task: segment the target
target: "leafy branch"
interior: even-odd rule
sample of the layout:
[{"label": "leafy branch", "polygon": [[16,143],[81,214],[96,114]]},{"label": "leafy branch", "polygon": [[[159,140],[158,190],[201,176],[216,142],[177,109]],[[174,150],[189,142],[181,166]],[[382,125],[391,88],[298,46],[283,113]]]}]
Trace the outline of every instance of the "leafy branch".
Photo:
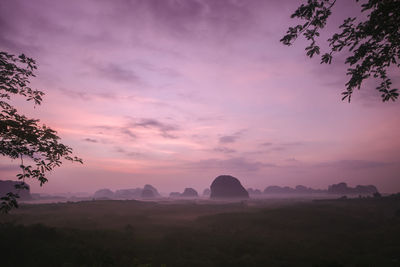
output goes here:
[{"label": "leafy branch", "polygon": [[[17,192],[29,188],[25,182],[26,178],[39,180],[41,186],[48,181],[46,177],[46,173],[61,165],[63,160],[83,163],[81,159],[72,155],[72,148],[60,143],[60,139],[55,131],[45,125],[40,125],[38,119],[31,119],[18,113],[17,109],[10,104],[11,97],[14,95],[19,95],[23,97],[28,101],[33,101],[35,106],[41,104],[44,93],[38,90],[34,90],[29,87],[29,79],[35,76],[33,72],[37,68],[36,63],[33,59],[27,57],[23,54],[17,57],[5,52],[0,52],[0,155],[6,156],[12,159],[21,158],[21,173],[17,174],[17,179],[23,182],[16,184]],[[19,198],[18,194],[10,192],[5,196],[0,198],[0,211],[7,212],[13,208],[18,207],[17,198]],[[33,166],[24,164],[23,157],[30,159],[33,163]]]},{"label": "leafy branch", "polygon": [[[350,77],[346,84],[345,90],[342,94],[342,100],[346,99],[350,102],[354,89],[360,89],[363,81],[371,77],[382,80],[376,88],[381,94],[382,101],[385,102],[390,100],[395,101],[399,95],[397,88],[391,88],[392,82],[387,73],[390,66],[400,67],[400,0],[370,0],[361,5],[361,12],[367,12],[366,20],[358,22],[356,17],[348,18],[344,20],[343,24],[339,26],[341,33],[335,33],[332,37],[327,40],[331,50],[321,55],[321,64],[331,64],[334,54],[346,49],[353,54],[346,58],[345,64],[349,64],[346,75]],[[320,48],[317,44],[316,40],[320,35],[320,30],[325,27],[336,1],[324,0],[308,0],[307,4],[302,4],[291,16],[291,18],[298,18],[307,22],[289,28],[286,34],[280,41],[285,45],[292,45],[297,38],[302,35],[311,43],[305,48],[307,56],[311,58],[315,55],[320,55]]]}]

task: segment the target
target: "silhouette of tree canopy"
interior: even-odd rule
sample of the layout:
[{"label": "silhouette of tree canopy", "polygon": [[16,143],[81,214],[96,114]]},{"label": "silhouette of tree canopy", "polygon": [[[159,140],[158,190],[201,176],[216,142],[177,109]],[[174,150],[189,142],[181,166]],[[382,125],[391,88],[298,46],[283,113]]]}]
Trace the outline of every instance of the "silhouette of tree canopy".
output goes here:
[{"label": "silhouette of tree canopy", "polygon": [[[336,33],[327,40],[329,45],[329,51],[321,55],[321,63],[331,64],[334,55],[343,50],[348,50],[351,55],[347,57],[345,63],[350,65],[347,71],[347,75],[350,76],[345,89],[342,100],[346,99],[350,102],[354,89],[360,89],[363,81],[369,78],[380,79],[380,84],[375,88],[381,93],[382,101],[385,102],[390,100],[394,101],[399,97],[398,88],[391,89],[392,82],[388,75],[388,70],[391,66],[400,67],[400,0],[368,0],[360,6],[360,14],[366,14],[364,21],[359,17],[350,17],[344,20],[339,27],[341,33]],[[302,4],[290,17],[303,20],[305,24],[299,24],[293,27],[289,27],[287,33],[280,41],[285,45],[291,45],[301,34],[309,41],[309,45],[305,48],[306,54],[311,58],[315,55],[320,55],[321,51],[320,47],[317,43],[317,39],[320,35],[320,30],[324,28],[335,4],[337,0],[308,0],[306,4]]]},{"label": "silhouette of tree canopy", "polygon": [[[22,96],[27,101],[32,101],[35,106],[41,104],[44,93],[41,91],[29,88],[29,79],[35,76],[33,72],[37,68],[36,63],[32,58],[26,57],[23,53],[18,57],[8,53],[0,51],[0,155],[20,160],[20,164],[21,172],[17,174],[17,178],[22,182],[16,185],[16,192],[20,190],[28,189],[25,178],[37,179],[40,183],[40,186],[47,182],[46,173],[61,165],[63,159],[74,162],[83,162],[80,158],[73,156],[71,148],[59,142],[60,138],[55,131],[45,125],[40,125],[39,120],[30,118],[18,113],[17,109],[11,105],[12,99],[16,96]],[[7,212],[13,208],[18,206],[17,198],[19,198],[18,193],[8,192],[6,196],[1,197],[0,211]],[[30,164],[24,164],[24,157]]]}]

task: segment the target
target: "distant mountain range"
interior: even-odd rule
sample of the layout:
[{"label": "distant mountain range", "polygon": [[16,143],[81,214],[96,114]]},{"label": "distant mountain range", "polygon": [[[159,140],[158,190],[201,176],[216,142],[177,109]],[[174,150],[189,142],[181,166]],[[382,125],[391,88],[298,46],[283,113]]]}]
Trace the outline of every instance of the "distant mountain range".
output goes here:
[{"label": "distant mountain range", "polygon": [[147,184],[142,188],[125,189],[121,189],[114,192],[112,190],[108,189],[101,189],[95,192],[93,198],[96,199],[125,199],[146,198],[155,198],[160,197],[160,195],[156,188],[151,185]]},{"label": "distant mountain range", "polygon": [[[269,186],[262,190],[249,188],[245,190],[238,179],[230,176],[218,176],[219,180],[226,177],[227,181],[223,180],[220,184],[214,185],[214,190],[210,190],[210,188],[206,188],[203,193],[203,196],[207,197],[216,198],[215,194],[219,197],[223,197],[225,193],[232,197],[239,197],[274,195],[282,194],[301,195],[323,194],[344,195],[356,195],[369,196],[379,192],[375,185],[358,185],[354,187],[350,187],[344,182],[330,185],[327,189],[315,189],[301,185],[299,185],[293,188],[286,186]],[[109,189],[101,189],[95,192],[93,196],[94,199],[147,199],[162,197],[154,186],[146,184],[143,188],[123,189],[117,190],[114,192]],[[0,180],[0,197],[4,196],[9,192],[18,193],[22,200],[39,199],[50,198],[55,196],[48,197],[37,194],[31,194],[29,190],[22,190],[16,191],[15,186],[19,181],[4,181]],[[192,188],[186,188],[183,193],[175,192],[170,193],[170,197],[174,198],[179,197],[190,197],[194,198],[198,197],[197,191]],[[230,191],[227,193],[224,191]],[[232,196],[228,194],[230,192]]]},{"label": "distant mountain range", "polygon": [[[319,193],[343,195],[372,195],[378,192],[378,189],[373,185],[358,185],[355,187],[350,187],[345,183],[344,182],[330,185],[327,189],[315,189],[301,185],[299,185],[293,188],[287,186],[283,187],[277,186],[269,186],[262,192],[265,194],[315,194]],[[256,190],[248,189],[250,194],[254,194]]]}]

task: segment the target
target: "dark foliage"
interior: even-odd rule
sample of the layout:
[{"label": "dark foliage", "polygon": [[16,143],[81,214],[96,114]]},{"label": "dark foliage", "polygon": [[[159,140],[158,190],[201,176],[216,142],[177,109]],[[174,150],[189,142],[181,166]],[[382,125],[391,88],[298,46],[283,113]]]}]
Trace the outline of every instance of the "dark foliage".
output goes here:
[{"label": "dark foliage", "polygon": [[[347,57],[345,63],[350,65],[347,71],[347,75],[351,77],[346,84],[346,90],[342,93],[343,97],[342,100],[346,99],[350,102],[353,93],[355,89],[360,89],[363,81],[371,77],[380,79],[380,84],[375,88],[381,93],[382,101],[396,100],[399,96],[398,89],[391,89],[392,82],[387,73],[388,70],[391,66],[400,67],[400,0],[369,0],[362,4],[360,13],[367,14],[365,22],[356,17],[348,17],[339,28],[342,31],[334,34],[328,41],[330,51],[321,55],[321,64],[331,64],[334,55],[344,49],[349,51],[351,55]],[[320,47],[317,43],[317,39],[320,35],[320,30],[324,28],[335,4],[337,0],[308,0],[307,4],[302,4],[290,17],[305,20],[304,24],[299,24],[288,29],[287,33],[280,41],[286,45],[291,45],[301,34],[311,43],[305,48],[307,56],[311,58],[315,55],[321,54]]]},{"label": "dark foliage", "polygon": [[2,266],[262,266],[399,266],[400,258],[400,218],[398,214],[400,202],[392,197],[337,200],[326,200],[309,203],[294,203],[275,206],[261,204],[245,206],[239,203],[221,204],[162,204],[134,201],[93,201],[74,203],[24,206],[14,213],[8,215],[8,220],[0,220],[0,252],[2,256]]},{"label": "dark foliage", "polygon": [[[59,142],[60,138],[56,134],[56,132],[47,126],[39,124],[39,120],[30,118],[18,113],[17,109],[10,104],[12,97],[19,96],[24,98],[28,101],[33,101],[35,105],[40,105],[42,101],[43,92],[29,88],[29,79],[35,76],[33,72],[37,67],[34,60],[22,54],[18,57],[4,52],[0,52],[0,155],[21,160],[21,173],[17,174],[17,178],[23,181],[27,178],[35,179],[39,181],[42,186],[47,180],[46,173],[61,165],[61,159],[83,163],[81,159],[76,157],[71,156],[72,152],[71,148]],[[18,206],[17,203],[18,194],[7,194],[7,196],[1,198],[0,211],[7,212],[12,208]],[[34,165],[25,165],[23,159],[24,157],[33,161]],[[26,184],[22,181],[16,189],[25,188]]]}]

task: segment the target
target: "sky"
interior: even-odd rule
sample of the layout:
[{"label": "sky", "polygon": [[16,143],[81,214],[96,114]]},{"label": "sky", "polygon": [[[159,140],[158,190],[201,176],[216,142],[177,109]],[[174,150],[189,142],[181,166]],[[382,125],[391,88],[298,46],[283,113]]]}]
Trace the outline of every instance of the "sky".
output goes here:
[{"label": "sky", "polygon": [[[162,192],[180,191],[189,186],[200,192],[209,186],[215,177],[222,174],[229,174],[238,178],[246,188],[264,188],[271,185],[290,186],[303,185],[315,188],[326,188],[332,183],[347,182],[349,186],[375,184],[381,192],[400,192],[400,113],[399,102],[382,104],[374,81],[368,81],[354,95],[351,103],[340,101],[346,80],[345,54],[337,55],[332,65],[319,65],[319,58],[309,59],[304,54],[305,41],[300,39],[290,48],[279,43],[288,28],[296,23],[289,15],[303,2],[292,0],[251,1],[239,0],[126,0],[104,1],[92,0],[72,1],[50,0],[1,0],[0,5],[0,50],[15,54],[24,53],[37,61],[38,69],[30,85],[45,92],[43,104],[34,108],[32,103],[17,99],[13,102],[20,112],[35,118],[57,131],[64,144],[72,147],[75,155],[83,159],[84,165],[66,162],[48,175],[49,181],[42,188],[37,181],[28,181],[32,192],[47,193],[74,192],[93,192],[102,188],[118,189],[142,187],[150,183]],[[321,35],[321,47],[327,49],[323,42],[337,30],[338,23],[357,12],[358,4],[342,0],[337,3],[326,29]],[[4,157],[0,159],[0,179],[15,179],[19,163]],[[391,72],[394,88],[400,84],[398,69]]]}]

